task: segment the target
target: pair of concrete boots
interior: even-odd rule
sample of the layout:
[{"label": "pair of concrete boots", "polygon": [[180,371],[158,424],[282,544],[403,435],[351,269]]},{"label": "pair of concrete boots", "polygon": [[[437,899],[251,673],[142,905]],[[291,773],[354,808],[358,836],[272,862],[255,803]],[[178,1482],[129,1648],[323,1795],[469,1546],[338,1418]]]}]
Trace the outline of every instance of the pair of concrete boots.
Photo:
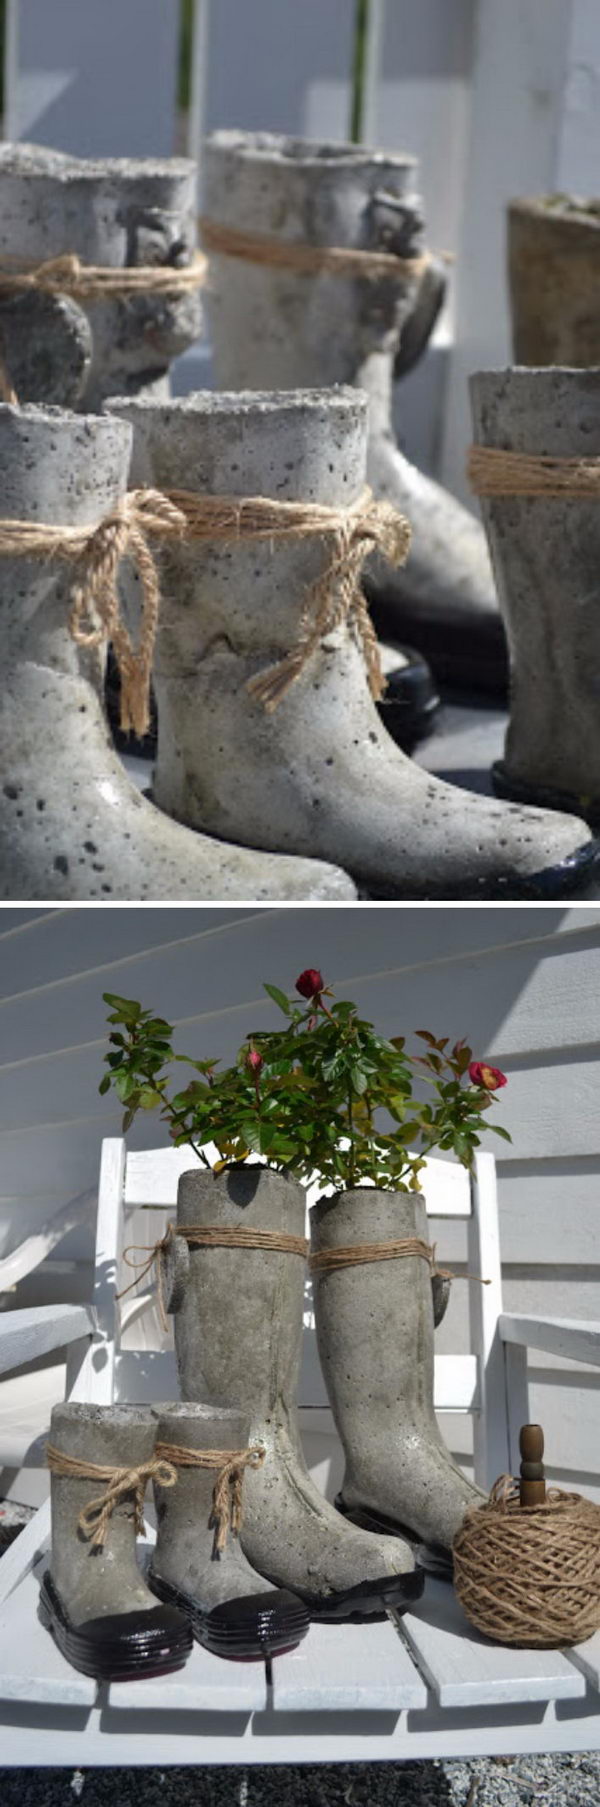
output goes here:
[{"label": "pair of concrete boots", "polygon": [[[246,685],[295,646],[307,595],[331,560],[326,542],[314,536],[295,542],[171,542],[159,556],[162,598],[154,674],[160,728],[152,803],[134,791],[112,749],[107,732],[98,649],[76,646],[68,635],[69,583],[56,564],[2,555],[0,574],[5,682],[0,721],[0,898],[352,899],[357,887],[373,897],[552,896],[579,884],[596,852],[587,830],[574,816],[483,799],[433,780],[392,745],[369,694],[356,624],[350,615],[323,638],[275,711],[267,714]],[[1,341],[22,407],[0,406],[0,488],[4,518],[76,527],[92,526],[121,503],[129,483],[222,497],[260,496],[343,509],[357,501],[365,483],[409,515],[414,535],[405,572],[378,574],[403,637],[424,617],[480,668],[501,658],[502,633],[482,530],[469,514],[400,457],[391,428],[392,370],[398,346],[406,362],[422,345],[435,307],[425,290],[425,327],[415,314],[413,169],[411,161],[349,147],[310,146],[241,134],[218,134],[206,149],[206,208],[231,232],[251,223],[273,241],[287,218],[290,238],[394,252],[400,273],[392,280],[269,268],[211,251],[208,291],[217,378],[226,390],[171,403],[164,399],[168,361],[200,330],[197,296],[159,305],[152,296],[78,304],[57,294],[0,295]],[[92,265],[185,264],[194,246],[192,165],[81,165],[47,152],[8,147],[0,155],[0,255],[26,264],[71,248]],[[586,584],[596,551],[589,503],[537,504],[554,512],[543,535],[527,501],[485,505],[497,572],[514,597],[519,683],[510,730],[535,757],[523,798],[535,803],[551,751],[571,735],[574,769],[581,770],[581,719],[573,705],[586,673],[579,639],[573,672],[553,657],[563,596]],[[577,450],[592,429],[596,391],[580,406],[588,373],[509,373],[474,378],[475,427],[481,443]],[[64,396],[65,372],[73,414],[35,405],[40,396]],[[552,635],[542,609],[531,611],[532,587],[546,592]],[[560,675],[560,734],[551,710]]]},{"label": "pair of concrete boots", "polygon": [[[114,1679],[180,1665],[190,1647],[188,1624],[201,1644],[222,1657],[269,1655],[298,1643],[311,1619],[340,1621],[404,1610],[421,1595],[426,1567],[451,1577],[451,1545],[467,1507],[483,1498],[455,1465],[439,1434],[433,1408],[434,1325],[443,1316],[449,1287],[420,1256],[314,1270],[314,1304],[321,1365],[347,1462],[337,1513],[312,1483],[300,1448],[296,1404],[303,1332],[305,1195],[290,1177],[255,1167],[216,1174],[194,1171],[181,1176],[176,1229],[167,1239],[163,1263],[164,1303],[173,1314],[181,1394],[185,1403],[160,1408],[61,1405],[52,1414],[51,1442],[76,1468],[99,1463],[110,1485],[114,1471],[137,1469],[114,1505],[101,1548],[79,1521],[101,1490],[97,1479],[52,1473],[52,1565],[42,1585],[41,1612],[68,1660],[86,1672]],[[428,1234],[424,1200],[412,1196],[360,1190],[322,1200],[311,1210],[311,1245],[315,1254],[363,1243],[366,1211],[371,1241]],[[146,1582],[136,1564],[134,1482],[154,1458],[174,1463],[176,1479],[161,1469],[154,1480],[158,1533]],[[215,1556],[215,1468],[236,1466],[245,1466],[240,1533]],[[297,1238],[296,1250],[251,1245],[254,1234],[274,1238]],[[208,1229],[215,1240],[211,1247],[193,1240]]]}]

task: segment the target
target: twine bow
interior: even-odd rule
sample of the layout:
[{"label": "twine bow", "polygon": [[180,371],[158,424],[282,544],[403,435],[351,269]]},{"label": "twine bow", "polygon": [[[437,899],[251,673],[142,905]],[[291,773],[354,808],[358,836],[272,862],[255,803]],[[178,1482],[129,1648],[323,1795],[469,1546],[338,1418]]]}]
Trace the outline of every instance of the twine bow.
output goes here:
[{"label": "twine bow", "polygon": [[46,1460],[52,1472],[62,1477],[103,1481],[107,1483],[103,1492],[87,1503],[78,1516],[78,1528],[94,1549],[103,1547],[112,1514],[117,1506],[129,1495],[134,1495],[134,1526],[136,1535],[142,1535],[145,1529],[143,1508],[146,1489],[149,1480],[154,1478],[161,1486],[170,1487],[177,1483],[176,1468],[166,1460],[156,1455],[146,1463],[130,1467],[115,1468],[87,1463],[69,1456],[52,1445],[46,1444]]},{"label": "twine bow", "polygon": [[229,1452],[221,1450],[196,1450],[161,1442],[156,1444],[156,1452],[169,1467],[217,1468],[218,1472],[213,1490],[211,1516],[208,1524],[215,1529],[215,1554],[220,1555],[226,1547],[229,1534],[238,1537],[243,1518],[243,1480],[246,1467],[260,1468],[265,1460],[266,1451],[263,1445],[252,1445],[243,1450]]}]

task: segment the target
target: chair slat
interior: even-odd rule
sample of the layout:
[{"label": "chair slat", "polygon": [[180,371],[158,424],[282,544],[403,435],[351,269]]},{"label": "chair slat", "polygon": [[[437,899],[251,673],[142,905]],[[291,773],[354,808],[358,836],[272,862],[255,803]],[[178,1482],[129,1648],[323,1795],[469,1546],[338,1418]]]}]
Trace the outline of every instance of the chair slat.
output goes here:
[{"label": "chair slat", "polygon": [[0,1699],[33,1704],[53,1704],[61,1706],[92,1706],[96,1698],[96,1682],[72,1668],[59,1651],[51,1635],[38,1619],[39,1575],[30,1570],[0,1610]]},{"label": "chair slat", "polygon": [[442,1707],[463,1707],[582,1698],[585,1693],[584,1677],[562,1653],[557,1651],[514,1650],[509,1647],[493,1644],[471,1628],[450,1586],[428,1579],[423,1601],[401,1621],[402,1634]]},{"label": "chair slat", "polygon": [[425,1708],[427,1702],[427,1689],[395,1627],[387,1621],[356,1625],[312,1624],[307,1639],[295,1651],[273,1662],[273,1706],[275,1711],[320,1712],[366,1710],[375,1711]]},{"label": "chair slat", "polygon": [[566,1358],[600,1367],[600,1321],[592,1321],[544,1318],[540,1316],[502,1313],[499,1318],[499,1333],[503,1342],[540,1349]]},{"label": "chair slat", "polygon": [[34,1307],[14,1311],[0,1318],[0,1373],[16,1368],[84,1336],[93,1334],[93,1317],[88,1307],[74,1304],[58,1304],[53,1306]]},{"label": "chair slat", "polygon": [[[128,1153],[125,1172],[124,1201],[126,1206],[157,1206],[175,1208],[178,1180],[182,1173],[202,1165],[186,1147],[177,1149],[168,1148]],[[468,1218],[471,1214],[471,1195],[469,1173],[458,1162],[429,1158],[426,1163],[421,1178],[428,1214],[437,1217],[457,1217]]]}]

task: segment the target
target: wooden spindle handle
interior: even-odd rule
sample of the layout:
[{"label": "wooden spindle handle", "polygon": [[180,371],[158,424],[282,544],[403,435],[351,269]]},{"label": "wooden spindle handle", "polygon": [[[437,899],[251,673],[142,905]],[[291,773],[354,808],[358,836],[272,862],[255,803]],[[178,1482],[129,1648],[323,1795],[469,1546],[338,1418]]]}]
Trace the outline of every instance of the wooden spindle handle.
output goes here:
[{"label": "wooden spindle handle", "polygon": [[521,1457],[520,1474],[520,1503],[522,1507],[530,1507],[545,1503],[546,1491],[543,1461],[544,1447],[544,1436],[542,1427],[536,1424],[529,1424],[522,1427],[519,1439]]}]

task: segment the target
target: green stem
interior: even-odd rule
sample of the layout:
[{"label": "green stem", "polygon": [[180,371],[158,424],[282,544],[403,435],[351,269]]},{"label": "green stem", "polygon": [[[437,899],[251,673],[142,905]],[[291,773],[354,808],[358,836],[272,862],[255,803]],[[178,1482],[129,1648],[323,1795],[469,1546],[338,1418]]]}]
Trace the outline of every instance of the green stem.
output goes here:
[{"label": "green stem", "polygon": [[351,115],[350,122],[350,141],[360,143],[362,135],[364,108],[367,44],[371,0],[356,0],[352,73]]}]

